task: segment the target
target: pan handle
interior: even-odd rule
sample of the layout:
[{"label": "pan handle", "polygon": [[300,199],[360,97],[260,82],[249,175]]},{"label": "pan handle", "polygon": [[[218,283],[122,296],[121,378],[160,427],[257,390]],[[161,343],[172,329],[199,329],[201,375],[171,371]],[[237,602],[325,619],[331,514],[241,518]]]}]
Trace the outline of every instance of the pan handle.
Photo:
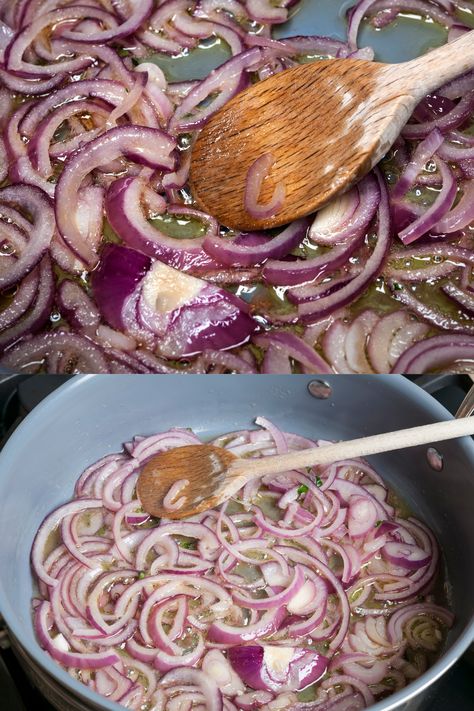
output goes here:
[{"label": "pan handle", "polygon": [[462,418],[471,416],[474,411],[474,384],[473,384],[459,407],[455,415],[456,418]]},{"label": "pan handle", "polygon": [[409,378],[428,393],[435,396],[439,391],[452,386],[456,386],[464,391],[470,388],[456,411],[455,418],[470,417],[474,411],[474,389],[473,378],[466,374],[454,374],[444,373],[442,374],[417,376]]},{"label": "pan handle", "polygon": [[438,374],[434,374],[411,376],[405,376],[428,393],[434,395],[442,389],[452,386],[457,386],[465,391],[469,387],[471,380],[469,375],[450,373],[442,373]]}]

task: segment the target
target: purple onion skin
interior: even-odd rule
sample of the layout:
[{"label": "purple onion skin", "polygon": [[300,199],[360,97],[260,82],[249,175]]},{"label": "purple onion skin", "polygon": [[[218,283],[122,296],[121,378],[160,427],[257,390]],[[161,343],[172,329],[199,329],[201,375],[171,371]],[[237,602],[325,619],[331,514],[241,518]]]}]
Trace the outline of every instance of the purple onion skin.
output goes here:
[{"label": "purple onion skin", "polygon": [[[298,654],[303,650],[296,648],[297,657],[289,662],[286,679],[275,679],[265,662],[265,647],[260,645],[244,645],[229,648],[227,652],[230,663],[236,672],[247,686],[258,691],[270,691],[277,692],[287,690],[298,691],[302,690],[319,679],[326,672],[329,660],[315,651],[308,649],[302,654]],[[300,662],[305,658],[306,664]]]},{"label": "purple onion skin", "polygon": [[[245,343],[258,330],[258,325],[249,313],[249,305],[231,293],[203,281],[201,290],[190,302],[168,313],[168,322],[166,333],[162,333],[161,353],[168,357],[177,358],[186,357],[197,354],[207,349],[225,350]],[[95,300],[104,319],[114,328],[124,329],[123,308],[126,301],[134,292],[150,270],[154,262],[148,257],[132,249],[110,243],[103,251],[99,266],[93,275],[92,284]],[[225,306],[225,315],[221,312]]]},{"label": "purple onion skin", "polygon": [[150,268],[152,260],[139,252],[122,246],[110,244],[105,247],[102,253],[100,264],[92,276],[92,286],[95,300],[105,320],[114,328],[123,329],[122,308],[125,301],[133,292]]},{"label": "purple onion skin", "polygon": [[[179,327],[179,322],[192,310],[196,311],[196,318],[188,327],[186,346],[182,355],[184,356],[197,354],[207,349],[225,350],[245,343],[258,329],[258,325],[248,312],[249,308],[245,302],[232,294],[221,289],[206,284],[197,297],[195,302],[174,312],[170,328]],[[235,307],[229,315],[223,320],[218,312],[219,306],[225,302]],[[201,316],[199,312],[205,305],[206,309],[205,317]]]},{"label": "purple onion skin", "polygon": [[262,670],[264,658],[264,650],[262,646],[258,645],[245,645],[247,646],[231,647],[228,651],[228,658],[233,668],[247,686],[256,690],[268,691],[269,687],[264,681],[262,677]]},{"label": "purple onion skin", "polygon": [[[160,260],[172,267],[184,271],[201,268],[205,269],[222,267],[220,263],[206,253],[202,248],[199,240],[186,240],[186,243],[196,243],[184,249],[182,241],[163,237],[156,228],[150,228],[155,240],[144,233],[129,215],[125,206],[126,191],[136,178],[121,178],[113,182],[106,195],[106,213],[110,224],[116,233],[131,247],[143,253]],[[175,241],[175,247],[169,246]]]}]

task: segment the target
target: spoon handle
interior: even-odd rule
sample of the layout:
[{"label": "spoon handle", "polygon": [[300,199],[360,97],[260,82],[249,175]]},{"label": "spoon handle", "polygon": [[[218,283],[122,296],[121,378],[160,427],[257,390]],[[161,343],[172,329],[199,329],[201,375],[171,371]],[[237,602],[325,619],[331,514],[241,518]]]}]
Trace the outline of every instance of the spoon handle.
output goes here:
[{"label": "spoon handle", "polygon": [[387,65],[387,74],[392,76],[395,81],[400,83],[400,88],[405,84],[405,91],[409,90],[416,99],[420,100],[427,94],[437,89],[449,81],[474,68],[474,29],[450,43],[434,49],[422,56],[401,65]]},{"label": "spoon handle", "polygon": [[474,434],[474,417],[447,421],[390,432],[332,444],[282,455],[278,455],[266,458],[238,460],[230,466],[232,475],[241,474],[249,481],[267,474],[278,474],[289,470],[329,464],[337,461],[418,446]]}]

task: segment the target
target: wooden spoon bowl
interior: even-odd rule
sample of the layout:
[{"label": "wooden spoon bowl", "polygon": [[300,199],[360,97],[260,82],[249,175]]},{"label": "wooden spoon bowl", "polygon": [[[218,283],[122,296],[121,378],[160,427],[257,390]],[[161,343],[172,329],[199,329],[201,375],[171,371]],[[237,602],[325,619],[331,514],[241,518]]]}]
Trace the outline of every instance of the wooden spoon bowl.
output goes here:
[{"label": "wooden spoon bowl", "polygon": [[[239,94],[212,116],[199,135],[193,148],[190,181],[193,196],[201,209],[213,215],[225,226],[244,230],[263,229],[285,224],[321,208],[339,193],[347,190],[370,170],[388,151],[420,100],[427,94],[457,76],[474,67],[474,30],[455,41],[410,62],[393,65],[350,59],[316,61],[281,72]],[[270,154],[275,161],[262,186],[259,203],[268,203],[278,183],[284,185],[285,201],[278,213],[266,218],[257,218],[247,213],[244,197],[248,171],[258,158]]]}]

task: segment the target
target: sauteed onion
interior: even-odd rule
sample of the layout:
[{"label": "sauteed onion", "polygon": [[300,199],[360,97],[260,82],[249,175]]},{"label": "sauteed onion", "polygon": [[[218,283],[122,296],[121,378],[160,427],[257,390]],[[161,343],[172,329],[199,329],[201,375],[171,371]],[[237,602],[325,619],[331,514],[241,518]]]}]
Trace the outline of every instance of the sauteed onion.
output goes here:
[{"label": "sauteed onion", "polygon": [[[41,525],[32,548],[32,564],[40,590],[33,602],[34,622],[39,643],[59,664],[93,690],[132,709],[170,711],[185,703],[186,708],[213,711],[243,709],[319,711],[363,708],[401,688],[423,672],[440,651],[446,629],[452,625],[454,615],[440,603],[436,590],[440,556],[435,538],[425,524],[403,511],[379,474],[363,460],[349,460],[307,471],[293,471],[249,483],[228,503],[184,521],[154,520],[142,510],[134,490],[141,466],[158,451],[201,442],[191,431],[177,429],[147,437],[137,436],[117,454],[109,454],[91,466],[77,480],[73,500],[52,512]],[[283,431],[264,418],[256,418],[260,429],[231,432],[213,441],[240,456],[262,457],[319,444]]]}]

